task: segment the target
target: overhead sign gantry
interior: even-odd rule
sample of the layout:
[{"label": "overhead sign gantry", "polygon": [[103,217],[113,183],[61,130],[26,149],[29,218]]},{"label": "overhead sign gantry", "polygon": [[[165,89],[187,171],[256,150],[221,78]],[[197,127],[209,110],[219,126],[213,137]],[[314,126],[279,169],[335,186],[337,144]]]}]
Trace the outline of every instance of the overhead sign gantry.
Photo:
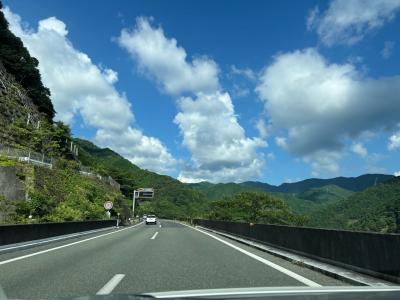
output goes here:
[{"label": "overhead sign gantry", "polygon": [[153,198],[154,196],[154,189],[152,188],[140,188],[137,190],[138,194],[137,198]]},{"label": "overhead sign gantry", "polygon": [[154,197],[154,188],[139,188],[136,190],[134,190],[133,195],[133,200],[132,209],[133,217],[135,216],[134,212],[136,199],[142,198],[145,199],[150,199]]}]

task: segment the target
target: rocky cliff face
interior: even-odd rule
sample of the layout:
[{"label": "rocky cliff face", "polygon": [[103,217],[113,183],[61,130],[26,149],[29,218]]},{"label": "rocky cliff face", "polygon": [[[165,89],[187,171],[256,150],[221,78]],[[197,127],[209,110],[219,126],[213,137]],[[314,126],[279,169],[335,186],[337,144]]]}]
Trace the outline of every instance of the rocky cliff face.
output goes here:
[{"label": "rocky cliff face", "polygon": [[24,120],[26,122],[35,126],[39,124],[41,118],[41,115],[32,101],[27,95],[25,90],[16,81],[13,76],[8,73],[0,60],[0,143],[7,144],[14,144],[19,141],[13,141],[7,130],[9,124],[18,119]]}]

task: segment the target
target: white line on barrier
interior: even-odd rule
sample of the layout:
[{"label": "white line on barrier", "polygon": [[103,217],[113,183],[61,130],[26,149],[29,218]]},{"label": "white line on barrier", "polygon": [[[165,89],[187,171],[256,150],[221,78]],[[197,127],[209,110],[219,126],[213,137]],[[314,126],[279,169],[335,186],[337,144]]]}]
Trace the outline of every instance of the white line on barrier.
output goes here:
[{"label": "white line on barrier", "polygon": [[100,295],[107,295],[111,293],[120,282],[125,276],[125,274],[116,274],[95,294]]},{"label": "white line on barrier", "polygon": [[204,231],[197,228],[192,227],[183,223],[180,223],[183,225],[198,231],[213,238],[230,247],[256,260],[277,270],[299,281],[308,286],[315,287],[320,287],[321,285],[302,276],[289,270],[274,263],[268,260],[263,258],[243,249],[228,242],[209,233]]},{"label": "white line on barrier", "polygon": [[158,234],[158,232],[156,232],[151,238],[153,241],[155,239]]},{"label": "white line on barrier", "polygon": [[24,244],[16,246],[14,246],[6,248],[2,248],[0,249],[0,253],[4,251],[32,246],[35,245],[45,244],[50,243],[55,241],[68,239],[81,236],[84,235],[92,234],[103,231],[108,230],[115,228],[114,226],[112,227],[108,227],[100,229],[83,232],[74,234],[63,235],[63,236],[51,239],[46,239],[41,241]]},{"label": "white line on barrier", "polygon": [[71,246],[78,244],[95,239],[120,232],[126,230],[133,228],[143,223],[139,223],[139,224],[115,231],[108,233],[103,234],[93,237],[78,241],[64,245],[36,252],[18,257],[10,259],[4,261],[0,261],[0,265],[3,265],[9,263],[27,258],[41,254],[53,251]]}]

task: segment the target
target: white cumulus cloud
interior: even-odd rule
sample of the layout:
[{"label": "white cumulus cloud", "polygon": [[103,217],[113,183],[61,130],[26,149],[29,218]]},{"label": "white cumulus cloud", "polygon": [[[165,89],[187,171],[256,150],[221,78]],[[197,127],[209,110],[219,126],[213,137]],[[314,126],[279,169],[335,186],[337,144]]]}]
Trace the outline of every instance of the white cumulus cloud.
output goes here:
[{"label": "white cumulus cloud", "polygon": [[[134,29],[123,29],[118,39],[119,45],[128,51],[143,71],[156,81],[164,91],[178,98],[178,105],[179,111],[175,118],[175,123],[179,126],[183,139],[183,145],[191,152],[191,162],[184,166],[179,176],[180,180],[187,182],[209,181],[216,182],[241,181],[260,177],[264,165],[264,157],[256,151],[261,147],[265,147],[266,143],[258,138],[247,138],[245,132],[238,122],[230,95],[221,90],[218,77],[219,67],[214,61],[206,57],[199,57],[189,60],[185,49],[180,46],[174,38],[167,38],[161,27],[154,27],[147,18],[139,18]],[[191,95],[184,97],[185,93]]]},{"label": "white cumulus cloud", "polygon": [[393,151],[394,150],[400,149],[400,131],[399,131],[397,132],[396,132],[392,135],[389,138],[388,149]]},{"label": "white cumulus cloud", "polygon": [[356,154],[364,158],[368,156],[368,151],[362,143],[353,143],[352,147],[351,145],[351,150]]},{"label": "white cumulus cloud", "polygon": [[[274,128],[285,130],[287,135],[276,139],[277,144],[288,150],[292,154],[305,158],[310,162],[315,161],[314,167],[322,166],[325,170],[336,172],[338,166],[332,161],[340,159],[345,139],[353,139],[369,132],[375,132],[381,130],[393,131],[400,118],[400,76],[373,79],[364,77],[352,64],[331,64],[314,49],[304,49],[276,56],[273,63],[264,70],[257,88],[260,98],[264,100],[265,106],[270,122]],[[318,153],[324,153],[327,157],[328,163],[322,160],[323,155]]]},{"label": "white cumulus cloud", "polygon": [[173,38],[167,38],[164,33],[161,27],[155,28],[151,26],[148,19],[144,18],[138,18],[135,29],[123,29],[118,39],[119,45],[128,51],[138,62],[143,71],[153,76],[166,92],[174,95],[178,95],[184,92],[208,92],[216,90],[219,86],[218,79],[218,74],[219,70],[217,64],[212,60],[206,57],[199,57],[195,58],[190,62],[187,61],[187,55],[185,49],[177,45],[177,41]]},{"label": "white cumulus cloud", "polygon": [[308,154],[303,157],[303,160],[311,165],[311,175],[316,177],[338,175],[340,168],[338,162],[342,157],[341,153],[337,151],[327,150],[318,150],[318,151]]},{"label": "white cumulus cloud", "polygon": [[400,175],[400,171],[397,171],[396,173],[395,171],[393,175],[397,177],[399,177]]},{"label": "white cumulus cloud", "polygon": [[139,130],[132,127],[134,116],[129,102],[126,96],[118,92],[113,85],[118,79],[118,74],[113,70],[100,67],[93,63],[89,56],[75,48],[67,37],[68,33],[66,24],[54,17],[40,20],[37,30],[22,26],[21,18],[8,8],[3,11],[10,24],[10,28],[16,35],[20,37],[31,54],[39,60],[39,68],[44,84],[50,89],[53,103],[57,112],[56,119],[72,124],[79,114],[85,124],[97,129],[95,140],[102,146],[109,147],[130,159],[133,163],[148,169],[164,172],[176,163],[172,156],[158,139],[146,136]]},{"label": "white cumulus cloud", "polygon": [[194,99],[188,97],[180,98],[179,103],[180,111],[175,118],[175,122],[178,124],[183,136],[183,144],[191,151],[193,164],[192,166],[183,170],[180,176],[181,180],[193,182],[206,180],[214,182],[226,181],[234,181],[238,182],[259,177],[264,163],[263,159],[257,154],[256,150],[260,147],[267,146],[265,142],[258,138],[246,138],[244,130],[239,124],[234,114],[234,109],[229,94],[225,93],[216,92],[213,94],[200,94]]},{"label": "white cumulus cloud", "polygon": [[328,10],[320,13],[317,7],[311,11],[307,19],[307,28],[310,30],[315,30],[323,43],[328,46],[336,44],[344,44],[351,45],[356,43],[363,39],[369,32],[380,28],[386,23],[392,20],[400,10],[400,0],[332,0],[329,5]]}]

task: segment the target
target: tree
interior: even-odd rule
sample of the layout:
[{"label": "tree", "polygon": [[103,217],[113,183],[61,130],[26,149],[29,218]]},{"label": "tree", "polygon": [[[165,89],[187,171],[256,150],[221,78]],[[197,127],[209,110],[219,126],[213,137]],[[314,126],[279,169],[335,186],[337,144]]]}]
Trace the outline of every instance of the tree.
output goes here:
[{"label": "tree", "polygon": [[298,225],[303,225],[307,220],[305,217],[292,213],[286,203],[281,199],[273,196],[267,193],[259,192],[243,192],[234,195],[232,198],[226,198],[222,200],[211,202],[211,211],[209,217],[212,219],[217,219],[233,221],[243,221],[251,223],[279,224]]},{"label": "tree", "polygon": [[[20,38],[16,37],[9,29],[9,25],[2,11],[0,11],[0,62],[2,62],[7,71],[15,77],[16,81],[20,83],[26,90],[29,96],[37,107],[39,111],[45,114],[49,122],[52,122],[55,114],[55,111],[50,98],[50,90],[43,85],[38,67],[39,61],[35,58],[30,56],[29,52],[23,44]],[[0,1],[0,9],[3,7]]]},{"label": "tree", "polygon": [[69,144],[72,139],[71,136],[71,131],[68,125],[61,122],[50,123],[45,119],[41,119],[39,126],[36,124],[27,124],[25,120],[20,117],[6,127],[9,136],[20,146],[46,155],[52,157],[66,157],[70,151]]}]

